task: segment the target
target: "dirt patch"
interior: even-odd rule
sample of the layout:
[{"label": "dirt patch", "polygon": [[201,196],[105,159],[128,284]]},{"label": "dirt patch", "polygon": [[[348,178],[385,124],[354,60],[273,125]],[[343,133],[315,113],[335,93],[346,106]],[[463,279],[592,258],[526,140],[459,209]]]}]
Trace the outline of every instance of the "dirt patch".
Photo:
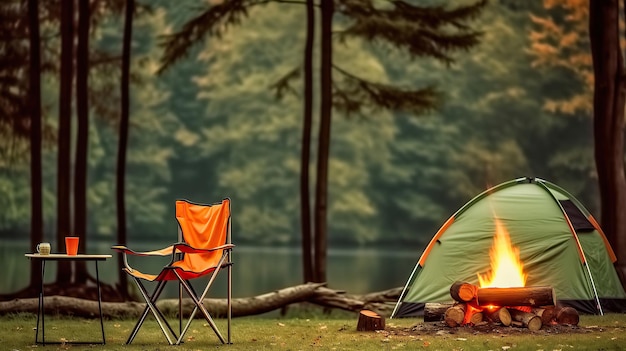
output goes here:
[{"label": "dirt patch", "polygon": [[478,335],[482,334],[489,335],[500,335],[504,336],[513,335],[527,335],[525,334],[540,335],[573,334],[580,334],[596,332],[600,332],[604,329],[597,326],[587,326],[561,325],[543,326],[539,331],[532,331],[526,328],[508,326],[486,323],[482,325],[471,326],[471,325],[455,327],[449,327],[443,322],[426,322],[416,324],[410,327],[403,327],[389,326],[384,330],[391,335],[406,336],[431,335],[456,335],[460,336],[469,335]]}]

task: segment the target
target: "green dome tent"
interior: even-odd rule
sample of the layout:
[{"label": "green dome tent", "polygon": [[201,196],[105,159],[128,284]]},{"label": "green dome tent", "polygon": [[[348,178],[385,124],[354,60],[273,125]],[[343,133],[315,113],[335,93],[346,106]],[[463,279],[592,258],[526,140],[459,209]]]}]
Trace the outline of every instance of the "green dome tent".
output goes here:
[{"label": "green dome tent", "polygon": [[471,200],[446,221],[429,243],[412,272],[392,313],[392,318],[418,316],[423,314],[424,304],[428,302],[444,303],[453,301],[450,295],[450,286],[457,281],[463,281],[478,285],[478,273],[485,274],[491,267],[489,252],[493,242],[496,218],[503,224],[509,234],[512,245],[518,248],[521,262],[527,275],[526,286],[550,286],[554,288],[556,298],[559,304],[574,307],[581,313],[600,314],[607,312],[626,312],[626,294],[614,266],[616,257],[599,225],[590,213],[569,193],[552,183],[536,178],[520,178],[503,183],[480,194]]}]

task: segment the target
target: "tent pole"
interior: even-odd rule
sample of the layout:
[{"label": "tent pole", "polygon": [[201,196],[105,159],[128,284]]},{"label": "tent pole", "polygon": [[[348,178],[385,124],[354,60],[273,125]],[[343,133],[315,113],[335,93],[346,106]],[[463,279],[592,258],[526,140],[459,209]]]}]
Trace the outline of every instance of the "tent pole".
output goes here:
[{"label": "tent pole", "polygon": [[412,280],[414,275],[416,271],[419,266],[419,262],[418,264],[416,264],[407,282],[404,287],[391,315],[390,319],[393,319],[401,302],[403,299],[406,292],[408,286]]}]

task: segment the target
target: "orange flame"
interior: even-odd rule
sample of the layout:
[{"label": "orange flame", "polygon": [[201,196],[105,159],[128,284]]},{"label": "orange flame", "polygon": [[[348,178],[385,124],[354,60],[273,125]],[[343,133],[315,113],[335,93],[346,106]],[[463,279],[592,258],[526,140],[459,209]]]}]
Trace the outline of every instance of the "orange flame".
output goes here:
[{"label": "orange flame", "polygon": [[519,249],[512,246],[510,239],[509,233],[499,220],[495,218],[496,230],[493,245],[490,251],[491,265],[491,272],[484,274],[478,273],[478,278],[480,287],[521,287],[525,286],[526,279],[526,275],[523,270],[523,265],[520,260],[519,255]]}]

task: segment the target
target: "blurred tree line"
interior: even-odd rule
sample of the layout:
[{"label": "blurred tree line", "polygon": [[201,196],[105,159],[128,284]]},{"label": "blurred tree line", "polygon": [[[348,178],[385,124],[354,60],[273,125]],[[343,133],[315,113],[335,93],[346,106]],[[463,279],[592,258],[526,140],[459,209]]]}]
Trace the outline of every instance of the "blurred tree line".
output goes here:
[{"label": "blurred tree line", "polygon": [[[359,38],[334,42],[333,60],[364,78],[411,87],[436,86],[444,94],[441,108],[412,119],[407,113],[371,109],[358,114],[334,113],[328,173],[328,241],[332,246],[396,245],[421,249],[441,224],[458,208],[487,187],[520,176],[536,176],[557,183],[576,195],[594,213],[600,210],[593,156],[591,110],[582,108],[562,108],[589,89],[588,82],[566,68],[541,64],[545,46],[538,45],[538,34],[547,32],[540,19],[550,19],[564,25],[568,8],[545,8],[541,2],[491,1],[474,23],[484,33],[480,43],[468,52],[455,54],[454,64],[416,58],[390,45],[375,45]],[[227,197],[232,198],[234,238],[238,245],[297,245],[300,241],[299,175],[302,121],[301,90],[277,100],[273,86],[301,62],[304,43],[305,7],[270,4],[250,8],[246,20],[195,46],[173,66],[160,75],[161,36],[173,33],[195,13],[196,0],[139,2],[133,27],[128,148],[125,192],[128,240],[137,241],[175,238],[174,201],[177,197],[208,203]],[[93,49],[89,85],[90,117],[87,161],[86,232],[90,240],[117,241],[115,185],[119,119],[119,58],[123,41],[123,1],[93,2],[89,44]],[[11,110],[25,93],[27,56],[24,1],[6,0],[0,7],[2,37],[0,44],[0,134],[0,237],[28,237],[30,230],[29,140],[19,137],[19,109]],[[59,61],[59,24],[53,11],[60,1],[50,1],[41,15],[42,59],[42,114],[43,226],[45,240],[56,237],[57,169]],[[588,43],[578,41],[579,48],[588,52]],[[317,130],[312,133],[312,144],[317,144]]]}]

